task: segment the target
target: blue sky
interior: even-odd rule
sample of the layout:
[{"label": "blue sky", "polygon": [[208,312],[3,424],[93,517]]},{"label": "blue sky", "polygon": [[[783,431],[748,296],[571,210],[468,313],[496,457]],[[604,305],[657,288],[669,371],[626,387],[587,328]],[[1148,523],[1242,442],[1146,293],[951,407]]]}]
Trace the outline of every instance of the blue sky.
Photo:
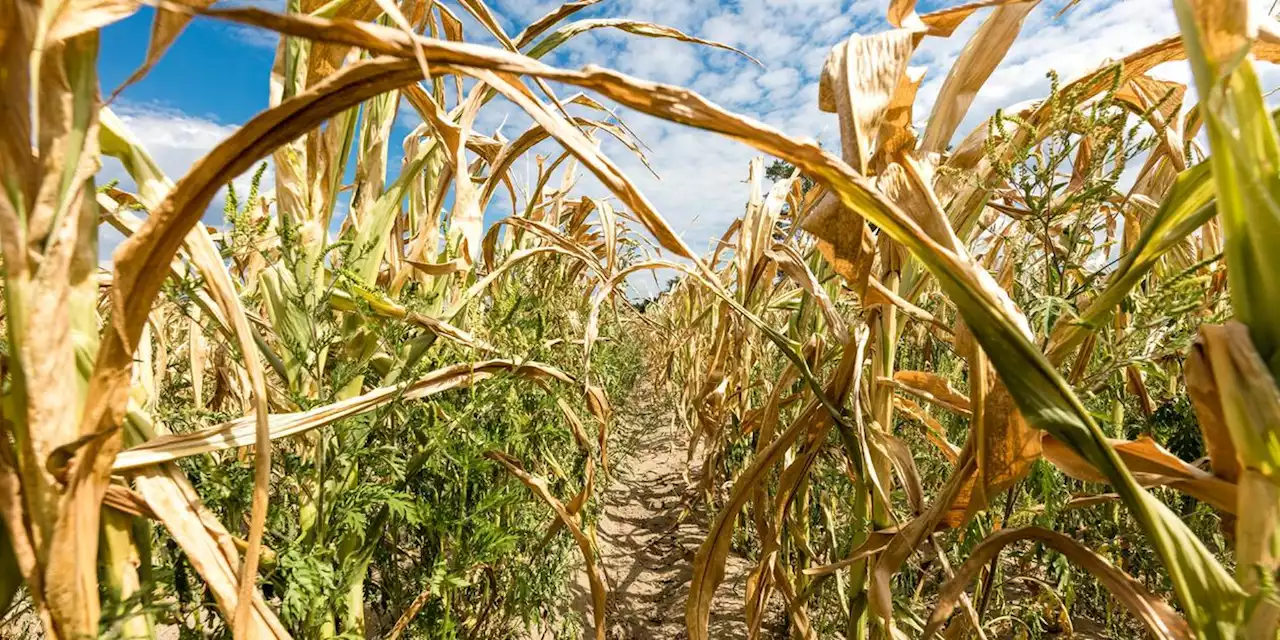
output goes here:
[{"label": "blue sky", "polygon": [[[245,39],[229,26],[209,20],[194,20],[144,80],[127,88],[122,97],[127,105],[169,111],[224,124],[242,123],[267,106],[267,85],[274,52],[263,46],[246,46]],[[105,93],[109,93],[129,76],[143,60],[149,38],[154,10],[144,6],[138,13],[105,29],[102,34],[99,62],[100,79]]]},{"label": "blue sky", "polygon": [[[888,27],[883,18],[888,0],[744,0],[721,2],[702,0],[605,0],[576,17],[623,17],[653,21],[744,49],[764,63],[763,69],[734,54],[673,41],[646,39],[618,32],[598,30],[575,39],[546,61],[573,69],[592,62],[647,79],[688,86],[728,108],[762,120],[791,134],[810,136],[833,146],[839,128],[833,116],[816,108],[818,75],[830,46],[854,33],[873,33]],[[268,80],[274,54],[275,35],[205,19],[196,19],[145,79],[127,88],[113,106],[173,179],[238,126],[267,106]],[[976,98],[959,135],[978,125],[997,109],[1045,95],[1050,69],[1069,79],[1177,31],[1170,0],[1086,0],[1062,17],[1055,17],[1065,0],[1043,1],[1030,16],[1010,54]],[[659,177],[650,176],[640,162],[616,144],[606,144],[605,149],[694,248],[705,248],[744,207],[747,162],[757,153],[738,143],[624,110],[619,113],[649,147],[648,158]],[[146,8],[103,31],[99,68],[104,94],[108,94],[141,63],[149,36],[152,9]],[[926,38],[911,61],[927,72],[913,116],[922,123],[949,67],[986,14],[978,13],[949,39]],[[526,128],[528,119],[500,99],[483,112],[475,125],[480,132],[513,138]],[[511,34],[560,3],[489,0]],[[391,168],[399,165],[399,141],[418,121],[404,108],[393,136]],[[1186,82],[1190,75],[1184,63],[1161,66],[1154,75]],[[467,19],[464,29],[469,41],[488,42],[484,29]],[[578,186],[590,196],[608,195],[587,175]],[[491,220],[510,208],[510,201],[498,198],[485,218]],[[921,12],[961,2],[921,1]],[[1264,69],[1266,89],[1280,85],[1280,77]],[[105,178],[123,177],[118,167],[107,162]],[[455,2],[445,1],[458,16],[467,16]],[[206,219],[217,225],[216,213]]]}]

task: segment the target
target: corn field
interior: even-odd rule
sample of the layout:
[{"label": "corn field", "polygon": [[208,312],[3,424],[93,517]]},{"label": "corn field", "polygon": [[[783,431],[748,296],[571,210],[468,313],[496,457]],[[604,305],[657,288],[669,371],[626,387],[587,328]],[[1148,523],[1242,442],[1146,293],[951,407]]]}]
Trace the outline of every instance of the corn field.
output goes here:
[{"label": "corn field", "polygon": [[[580,35],[607,29],[750,57],[752,52],[647,21],[579,16],[594,0],[569,1],[511,35],[484,0],[289,0],[282,11],[196,0],[157,1],[145,59],[126,84],[142,79],[194,20],[234,25],[277,40],[268,104],[179,177],[166,175],[99,83],[100,31],[140,10],[137,0],[0,0],[0,288],[0,636],[43,638],[408,638],[669,637],[614,627],[629,587],[605,554],[612,490],[643,457],[631,446],[638,396],[666,408],[664,438],[686,479],[677,521],[699,527],[676,588],[685,638],[1277,638],[1280,634],[1280,255],[1266,256],[1280,232],[1280,138],[1257,69],[1280,61],[1280,26],[1246,0],[1170,0],[1181,31],[1076,78],[1052,77],[1046,96],[988,114],[974,131],[961,131],[977,93],[1009,52],[1038,0],[988,0],[918,12],[914,0],[888,1],[887,32],[847,35],[825,58],[817,101],[838,128],[838,150],[728,111],[692,91],[591,66],[571,71],[542,61]],[[743,169],[742,213],[703,254],[604,151],[651,154],[619,114],[637,113],[722,135],[762,154]],[[911,59],[924,40],[951,38],[966,20],[978,21],[928,110],[915,108],[923,77]],[[477,117],[501,104],[519,109],[534,123],[513,138],[478,130]],[[637,279],[675,272],[666,289],[642,302],[628,292]],[[1190,87],[1149,73],[1169,61],[1190,65]],[[120,163],[134,190],[99,176],[105,161]],[[421,119],[401,141],[392,135],[403,112]],[[463,22],[483,26],[486,46],[466,39]],[[599,181],[610,197],[586,196],[583,176]],[[112,252],[99,247],[108,231],[125,237]],[[203,221],[222,197],[221,224]],[[720,605],[732,581],[734,610]],[[733,635],[712,623],[734,617]]]}]

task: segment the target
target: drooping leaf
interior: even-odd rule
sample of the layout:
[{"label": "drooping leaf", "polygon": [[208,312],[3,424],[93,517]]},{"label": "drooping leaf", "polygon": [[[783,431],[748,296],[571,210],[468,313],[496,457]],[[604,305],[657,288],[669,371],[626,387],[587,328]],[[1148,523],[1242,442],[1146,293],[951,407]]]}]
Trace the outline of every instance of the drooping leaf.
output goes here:
[{"label": "drooping leaf", "polygon": [[920,148],[927,152],[942,152],[947,148],[978,92],[1007,54],[1018,34],[1027,15],[1039,4],[1035,1],[1003,4],[994,9],[964,47],[946,79],[934,104]]},{"label": "drooping leaf", "polygon": [[922,634],[922,638],[932,638],[942,626],[966,588],[991,559],[1007,546],[1021,540],[1033,540],[1050,546],[1100,581],[1113,597],[1135,616],[1154,637],[1162,639],[1181,640],[1196,637],[1185,620],[1166,603],[1148,590],[1137,580],[1115,567],[1086,547],[1062,534],[1036,527],[1000,530],[990,535],[971,551],[967,560],[943,586],[939,594],[938,602]]}]

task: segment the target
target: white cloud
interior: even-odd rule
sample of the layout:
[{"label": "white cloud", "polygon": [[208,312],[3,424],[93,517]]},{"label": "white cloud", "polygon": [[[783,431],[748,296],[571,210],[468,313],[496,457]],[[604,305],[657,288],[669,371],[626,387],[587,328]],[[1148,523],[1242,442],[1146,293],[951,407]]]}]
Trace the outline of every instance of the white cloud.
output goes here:
[{"label": "white cloud", "polygon": [[627,40],[625,51],[612,62],[618,66],[630,69],[635,75],[660,82],[683,85],[689,83],[703,66],[698,52],[689,44],[671,40],[650,40],[635,38]]},{"label": "white cloud", "polygon": [[[199,160],[238,129],[239,125],[222,123],[209,117],[189,114],[169,108],[153,105],[124,104],[116,107],[116,113],[151,156],[164,173],[176,182]],[[260,162],[253,169],[232,180],[238,194],[248,193],[252,176]],[[265,192],[274,186],[273,168],[268,166],[259,188]],[[216,196],[212,205],[220,215],[225,189]]]},{"label": "white cloud", "polygon": [[[165,175],[175,182],[182,178],[195,163],[235,131],[238,126],[219,122],[211,118],[190,114],[154,104],[119,103],[112,107],[115,112],[143,149],[147,151]],[[136,186],[119,162],[112,158],[103,157],[103,166],[98,178],[100,185],[116,179],[122,189],[133,190]],[[206,224],[220,224],[226,189],[221,189],[210,205],[205,217]],[[248,192],[253,170],[233,181],[237,192],[242,195]],[[112,234],[104,234],[101,242],[104,252],[112,250],[120,239]],[[261,189],[265,191],[273,187],[273,173],[269,168],[262,181]]]},{"label": "white cloud", "polygon": [[757,81],[760,86],[771,91],[787,91],[797,89],[802,79],[801,75],[796,69],[789,67],[782,67],[772,71],[770,71],[761,76]]},{"label": "white cloud", "polygon": [[[836,116],[820,112],[816,105],[818,74],[831,46],[854,33],[870,34],[888,28],[883,19],[887,0],[742,0],[726,5],[717,0],[617,0],[586,9],[570,19],[607,16],[652,21],[741,48],[761,61],[763,69],[734,54],[675,41],[644,38],[607,29],[580,34],[545,59],[549,63],[571,68],[593,63],[647,79],[688,86],[729,109],[761,120],[790,134],[816,138],[829,148],[838,147]],[[1047,73],[1055,69],[1064,79],[1076,76],[1177,31],[1170,0],[1099,0],[1080,4],[1061,17],[1055,16],[1068,0],[1046,0],[1032,12],[1008,55],[976,97],[957,135],[964,135],[999,108],[1045,95],[1048,89]],[[704,250],[743,209],[747,164],[757,151],[712,134],[621,110],[621,114],[650,148],[649,160],[661,178],[654,178],[621,144],[605,143],[605,150],[693,247]],[[128,121],[167,172],[176,177],[233,128],[211,119],[147,107],[128,113]],[[946,76],[968,40],[986,18],[990,11],[975,14],[950,38],[925,38],[911,62],[929,69],[917,102],[915,119],[923,124]],[[510,34],[557,6],[561,0],[495,0],[492,4]],[[500,98],[485,108],[476,122],[477,130],[491,135],[500,125],[506,138],[514,138],[528,126],[529,119]],[[469,40],[493,45],[492,38],[469,16],[459,10]],[[1155,74],[1172,79],[1189,80],[1185,63],[1162,65]],[[1280,82],[1280,72],[1267,65],[1261,75],[1268,90]],[[581,185],[594,196],[608,195],[589,176]],[[259,34],[234,32],[246,41],[273,44]],[[558,153],[553,144],[545,143],[537,152]],[[564,98],[576,89],[558,87],[557,94]],[[956,2],[920,3],[930,9]]]},{"label": "white cloud", "polygon": [[[829,48],[849,33],[856,22],[865,22],[870,11],[882,15],[884,7],[867,8],[874,3],[833,0],[747,0],[727,6],[712,0],[635,0],[608,4],[605,14],[665,24],[696,36],[738,47],[762,61],[762,68],[735,54],[675,41],[656,40],[604,30],[576,38],[547,60],[569,68],[592,62],[642,78],[690,87],[723,106],[762,119],[789,132],[828,138],[835,119],[816,110],[816,76]],[[744,145],[707,132],[676,125],[623,109],[619,113],[649,147],[649,158],[659,177],[652,176],[637,158],[619,144],[607,142],[604,149],[695,251],[708,251],[730,220],[742,214],[747,190],[745,183],[748,161],[759,153]],[[609,194],[589,175],[580,185],[590,196],[605,197]],[[632,278],[634,291],[644,294],[654,289],[651,274]],[[485,117],[478,124],[482,131]]]},{"label": "white cloud", "polygon": [[187,114],[176,110],[154,105],[122,104],[115,107],[115,112],[161,167],[172,176],[181,174],[197,160],[236,130],[237,126],[221,123],[209,118]]},{"label": "white cloud", "polygon": [[277,33],[269,30],[255,27],[228,24],[223,26],[223,30],[230,38],[239,43],[251,47],[274,52],[277,48],[280,37]]},{"label": "white cloud", "polygon": [[[1060,2],[1042,4],[1028,16],[1020,35],[1003,61],[977,95],[958,133],[962,135],[980,124],[997,109],[1045,96],[1049,89],[1048,73],[1055,72],[1065,81],[1083,75],[1110,60],[1116,60],[1156,41],[1178,33],[1178,25],[1170,0],[1113,0],[1109,2],[1081,3],[1061,17],[1055,17],[1061,8]],[[920,89],[915,116],[919,122],[925,121],[950,68],[970,36],[979,28],[985,15],[972,16],[950,39],[925,39],[913,59],[913,64],[926,64],[929,68],[925,83]],[[1191,82],[1190,71],[1186,62],[1172,62],[1156,68],[1151,75],[1185,83]],[[1271,5],[1270,0],[1251,0],[1258,12],[1266,13]],[[1275,76],[1273,65],[1262,65],[1260,71],[1264,81]]]},{"label": "white cloud", "polygon": [[[870,34],[889,28],[883,18],[888,0],[742,0],[728,5],[715,0],[619,0],[591,13],[652,21],[741,48],[763,62],[762,69],[737,56],[684,43],[651,40],[604,30],[578,37],[546,60],[566,68],[594,63],[647,79],[689,86],[720,105],[761,120],[790,134],[816,138],[830,148],[837,146],[838,127],[834,115],[820,112],[816,104],[818,75],[828,51],[836,42],[854,33]],[[1178,31],[1170,0],[1104,0],[1080,4],[1062,16],[1056,16],[1068,0],[1047,0],[1032,12],[1008,55],[976,97],[957,134],[963,136],[1000,108],[1046,95],[1050,70],[1067,79],[1094,69],[1108,59],[1117,58]],[[621,114],[652,149],[648,157],[661,179],[652,177],[620,144],[605,144],[606,151],[695,249],[707,249],[731,220],[741,214],[746,195],[745,176],[748,161],[758,153],[744,145],[707,133],[622,110]],[[929,68],[914,116],[923,123],[947,74],[970,37],[990,12],[974,14],[952,38],[926,38],[911,62]],[[1188,80],[1185,64],[1167,64],[1155,72],[1162,77]],[[604,191],[589,176],[582,187],[601,197]],[[1264,69],[1263,81],[1280,75]],[[525,22],[541,10],[523,12]],[[636,279],[637,291],[652,289]]]}]

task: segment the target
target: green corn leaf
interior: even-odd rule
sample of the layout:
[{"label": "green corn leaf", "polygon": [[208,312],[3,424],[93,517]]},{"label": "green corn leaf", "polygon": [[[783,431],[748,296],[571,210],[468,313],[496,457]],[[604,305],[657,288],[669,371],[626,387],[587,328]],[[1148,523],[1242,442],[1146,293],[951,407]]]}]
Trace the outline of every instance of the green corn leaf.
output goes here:
[{"label": "green corn leaf", "polygon": [[402,169],[398,178],[375,202],[367,219],[361,220],[359,228],[354,231],[352,257],[349,270],[358,277],[361,284],[368,285],[373,283],[383,259],[391,228],[400,213],[400,204],[429,157],[434,143],[420,147],[417,157]]},{"label": "green corn leaf", "polygon": [[1280,325],[1274,321],[1280,314],[1280,252],[1274,251],[1280,238],[1280,147],[1275,126],[1266,107],[1259,81],[1247,54],[1254,35],[1248,32],[1248,7],[1246,2],[1200,3],[1194,7],[1186,0],[1174,1],[1189,58],[1202,100],[1202,111],[1211,148],[1209,163],[1212,167],[1225,239],[1225,251],[1233,307],[1238,318],[1248,327],[1256,348],[1275,378],[1280,371]]},{"label": "green corn leaf", "polygon": [[1216,211],[1214,203],[1214,183],[1210,163],[1206,162],[1187,169],[1178,175],[1168,194],[1142,232],[1136,245],[1126,254],[1110,277],[1107,285],[1074,320],[1063,319],[1055,326],[1047,353],[1051,362],[1060,363],[1088,335],[1110,319],[1121,301],[1143,280],[1164,254],[1212,218]]}]

